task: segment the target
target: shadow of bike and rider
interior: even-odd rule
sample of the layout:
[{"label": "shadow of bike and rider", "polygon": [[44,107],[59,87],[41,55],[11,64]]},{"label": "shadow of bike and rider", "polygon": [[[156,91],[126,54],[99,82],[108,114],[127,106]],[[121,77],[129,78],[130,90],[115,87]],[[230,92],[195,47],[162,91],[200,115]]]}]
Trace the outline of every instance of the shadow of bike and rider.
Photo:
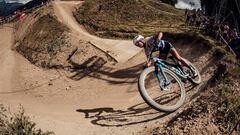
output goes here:
[{"label": "shadow of bike and rider", "polygon": [[[163,118],[168,117],[168,115],[177,113],[178,111],[170,113],[171,112],[160,112],[153,109],[148,105],[144,102],[143,102],[132,106],[124,110],[115,109],[112,107],[105,107],[89,109],[78,109],[75,111],[82,113],[83,113],[85,118],[90,120],[93,125],[96,125],[104,127],[117,127],[133,125],[152,121]],[[163,94],[153,99],[157,102],[161,102],[162,104],[166,104],[180,97],[180,94],[173,96],[169,99],[167,95],[172,94],[175,92],[171,92],[173,93]],[[191,90],[195,88],[194,86],[189,86],[186,91],[187,93],[191,91]],[[192,99],[196,98],[191,96],[189,100],[194,100]]]},{"label": "shadow of bike and rider", "polygon": [[144,103],[140,103],[136,105],[130,107],[125,110],[118,110],[111,107],[107,107],[90,109],[79,109],[75,111],[82,113],[83,113],[85,114],[85,118],[90,119],[92,124],[104,127],[117,127],[124,126],[133,125],[137,124],[151,121],[162,118],[170,114],[171,113],[158,112],[154,110],[150,107]]},{"label": "shadow of bike and rider", "polygon": [[[105,127],[117,127],[133,125],[152,121],[159,119],[162,119],[169,116],[171,114],[177,114],[178,111],[174,112],[160,112],[153,109],[148,105],[144,102],[143,102],[132,106],[124,110],[115,109],[112,107],[105,107],[89,109],[78,109],[75,111],[82,113],[83,113],[85,118],[90,120],[93,125],[95,125]],[[153,99],[157,102],[161,102],[163,104],[167,104],[167,102],[170,102],[176,98],[180,98],[180,94],[174,96],[170,99],[167,99],[167,95],[162,95]],[[186,102],[189,102],[193,100],[197,97],[194,93]],[[192,86],[193,87],[189,86],[186,91],[187,93],[194,89],[196,87]],[[198,88],[201,89],[200,85]],[[167,94],[171,94],[173,93],[169,93]]]},{"label": "shadow of bike and rider", "polygon": [[86,77],[89,77],[98,79],[103,80],[107,82],[115,85],[119,84],[123,84],[136,83],[139,75],[140,74],[143,63],[141,63],[137,65],[123,69],[120,69],[116,71],[115,68],[105,66],[107,62],[107,61],[102,58],[97,56],[93,56],[86,61],[81,64],[79,64],[73,61],[74,60],[69,60],[69,62],[71,65],[71,72],[75,74],[72,75],[68,77],[73,80],[78,81]]}]

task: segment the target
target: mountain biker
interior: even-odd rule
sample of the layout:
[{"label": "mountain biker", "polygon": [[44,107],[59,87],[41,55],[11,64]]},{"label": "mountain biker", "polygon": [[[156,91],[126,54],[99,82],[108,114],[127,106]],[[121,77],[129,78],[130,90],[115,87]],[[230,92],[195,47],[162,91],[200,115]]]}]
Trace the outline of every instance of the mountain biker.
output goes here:
[{"label": "mountain biker", "polygon": [[162,40],[163,34],[162,32],[158,32],[156,35],[149,37],[145,38],[141,35],[139,35],[133,38],[133,44],[141,48],[144,48],[145,54],[147,58],[146,68],[147,67],[151,66],[151,63],[150,58],[152,54],[152,52],[157,52],[158,50],[160,57],[160,54],[164,54],[166,56],[164,59],[168,58],[167,57],[168,54],[171,53],[173,57],[174,57],[179,61],[185,66],[189,68],[195,77],[197,74],[193,68],[187,60],[180,56],[176,49],[174,47],[171,43],[165,40]]}]

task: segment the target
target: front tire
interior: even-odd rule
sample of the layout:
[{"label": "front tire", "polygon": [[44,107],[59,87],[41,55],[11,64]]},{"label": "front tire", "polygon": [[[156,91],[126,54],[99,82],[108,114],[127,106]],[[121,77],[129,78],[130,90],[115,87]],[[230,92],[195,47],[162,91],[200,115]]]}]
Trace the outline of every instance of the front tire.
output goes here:
[{"label": "front tire", "polygon": [[[168,69],[165,68],[163,69],[167,77],[170,81],[169,88],[168,90],[161,90],[158,82],[154,72],[155,71],[155,67],[149,67],[142,72],[140,76],[138,84],[139,87],[139,91],[142,97],[148,105],[155,109],[159,111],[172,112],[176,110],[182,106],[185,100],[186,96],[185,88],[184,87],[181,81],[178,76]],[[154,91],[154,94],[152,94],[152,91]]]}]

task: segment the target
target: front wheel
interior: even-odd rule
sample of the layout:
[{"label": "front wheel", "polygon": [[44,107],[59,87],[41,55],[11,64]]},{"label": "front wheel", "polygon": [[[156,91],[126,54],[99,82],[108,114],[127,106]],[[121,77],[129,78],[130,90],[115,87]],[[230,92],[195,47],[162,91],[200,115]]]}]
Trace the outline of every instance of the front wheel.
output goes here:
[{"label": "front wheel", "polygon": [[148,105],[159,111],[172,112],[176,110],[181,107],[185,100],[185,89],[180,79],[173,72],[168,69],[164,68],[163,69],[170,83],[167,83],[165,86],[161,85],[164,81],[163,77],[159,71],[157,72],[160,76],[160,83],[158,80],[156,76],[156,74],[155,67],[149,67],[142,72],[140,76],[138,84],[139,88],[139,91],[142,97]]}]

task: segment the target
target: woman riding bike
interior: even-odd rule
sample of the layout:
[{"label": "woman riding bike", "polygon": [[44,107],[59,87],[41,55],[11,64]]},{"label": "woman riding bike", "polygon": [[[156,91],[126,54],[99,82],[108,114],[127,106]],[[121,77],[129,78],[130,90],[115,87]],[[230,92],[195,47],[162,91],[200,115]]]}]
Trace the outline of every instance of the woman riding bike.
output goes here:
[{"label": "woman riding bike", "polygon": [[193,68],[187,60],[180,56],[176,49],[174,48],[172,44],[167,41],[163,40],[162,41],[163,33],[161,32],[159,32],[155,35],[150,37],[144,38],[143,36],[139,35],[133,38],[133,44],[141,48],[144,48],[145,54],[147,58],[147,61],[146,66],[149,67],[151,66],[151,62],[150,60],[152,53],[158,51],[159,53],[159,58],[161,53],[162,56],[162,54],[166,57],[163,59],[166,59],[168,54],[170,53],[174,57],[179,61],[185,66],[189,68],[191,71],[194,77],[198,75],[197,74]]}]

